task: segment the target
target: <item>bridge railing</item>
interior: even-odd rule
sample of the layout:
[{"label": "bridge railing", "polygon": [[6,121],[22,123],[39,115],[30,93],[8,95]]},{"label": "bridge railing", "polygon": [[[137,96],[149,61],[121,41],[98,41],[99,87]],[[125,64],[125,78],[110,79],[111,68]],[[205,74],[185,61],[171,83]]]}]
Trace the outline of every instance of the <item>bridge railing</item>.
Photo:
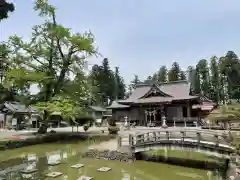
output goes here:
[{"label": "bridge railing", "polygon": [[135,135],[129,135],[129,145],[131,146],[135,146],[139,144],[142,144],[152,142],[156,142],[166,140],[174,140],[191,141],[201,143],[213,143],[216,145],[222,144],[225,145],[230,145],[231,141],[230,136],[229,138],[228,134],[222,133],[216,133],[208,131],[201,131],[197,130],[197,131],[190,130],[178,131],[171,130],[167,130],[165,131],[161,131],[147,132]]}]

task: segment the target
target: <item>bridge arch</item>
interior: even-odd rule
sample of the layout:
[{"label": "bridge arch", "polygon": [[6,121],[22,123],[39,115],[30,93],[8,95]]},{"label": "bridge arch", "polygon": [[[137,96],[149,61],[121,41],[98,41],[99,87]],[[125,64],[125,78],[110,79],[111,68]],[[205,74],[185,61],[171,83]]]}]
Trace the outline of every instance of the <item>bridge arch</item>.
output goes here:
[{"label": "bridge arch", "polygon": [[[200,152],[219,157],[229,159],[231,154],[236,150],[231,144],[231,137],[227,133],[215,132],[208,130],[189,130],[163,129],[149,132],[139,133],[134,135],[130,134],[128,138],[129,143],[128,147],[131,152],[134,153],[142,152],[157,149],[172,149],[176,150],[189,151]],[[122,147],[122,142],[119,142],[119,146]]]}]

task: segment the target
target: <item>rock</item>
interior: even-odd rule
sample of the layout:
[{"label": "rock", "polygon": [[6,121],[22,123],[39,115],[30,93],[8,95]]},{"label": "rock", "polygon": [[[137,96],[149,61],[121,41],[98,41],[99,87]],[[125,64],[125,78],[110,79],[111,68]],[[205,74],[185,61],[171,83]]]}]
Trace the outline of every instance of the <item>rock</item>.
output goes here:
[{"label": "rock", "polygon": [[78,180],[92,180],[94,178],[92,177],[86,176],[82,176],[77,179]]},{"label": "rock", "polygon": [[51,166],[55,166],[60,164],[60,162],[56,161],[58,162],[49,162],[48,165]]},{"label": "rock", "polygon": [[107,172],[111,170],[111,168],[107,167],[102,167],[96,170],[102,172]]},{"label": "rock", "polygon": [[82,164],[75,164],[77,165],[72,165],[71,168],[75,168],[78,169],[84,167],[84,165]]},{"label": "rock", "polygon": [[48,174],[45,176],[55,178],[60,176],[64,174],[60,172],[52,172]]},{"label": "rock", "polygon": [[21,173],[26,174],[31,174],[37,171],[37,169],[33,168],[35,169],[26,169],[21,171]]}]

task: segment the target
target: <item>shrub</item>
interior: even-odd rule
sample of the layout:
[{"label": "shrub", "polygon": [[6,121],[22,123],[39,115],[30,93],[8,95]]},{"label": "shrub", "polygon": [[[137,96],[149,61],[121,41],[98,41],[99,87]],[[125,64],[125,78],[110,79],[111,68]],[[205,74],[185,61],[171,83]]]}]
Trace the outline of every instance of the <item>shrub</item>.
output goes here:
[{"label": "shrub", "polygon": [[111,116],[109,119],[108,117],[108,122],[109,126],[116,126],[116,122]]},{"label": "shrub", "polygon": [[119,129],[120,131],[119,127],[115,126],[109,126],[108,128],[109,134],[118,134]]},{"label": "shrub", "polygon": [[83,116],[79,116],[75,117],[75,123],[78,123],[78,125],[83,126],[81,125],[88,124],[91,126],[95,120],[92,116],[86,115],[81,115]]},{"label": "shrub", "polygon": [[83,128],[85,132],[89,129],[89,125],[84,125]]}]

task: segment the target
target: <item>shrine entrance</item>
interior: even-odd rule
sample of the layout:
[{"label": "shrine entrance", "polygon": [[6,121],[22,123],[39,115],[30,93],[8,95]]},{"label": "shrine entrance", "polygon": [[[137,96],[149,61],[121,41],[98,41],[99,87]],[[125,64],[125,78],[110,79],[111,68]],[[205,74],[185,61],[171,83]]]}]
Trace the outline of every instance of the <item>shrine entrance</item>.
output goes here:
[{"label": "shrine entrance", "polygon": [[161,126],[162,117],[161,113],[162,114],[161,108],[149,108],[145,110],[145,125],[150,124],[155,124],[157,126]]}]

